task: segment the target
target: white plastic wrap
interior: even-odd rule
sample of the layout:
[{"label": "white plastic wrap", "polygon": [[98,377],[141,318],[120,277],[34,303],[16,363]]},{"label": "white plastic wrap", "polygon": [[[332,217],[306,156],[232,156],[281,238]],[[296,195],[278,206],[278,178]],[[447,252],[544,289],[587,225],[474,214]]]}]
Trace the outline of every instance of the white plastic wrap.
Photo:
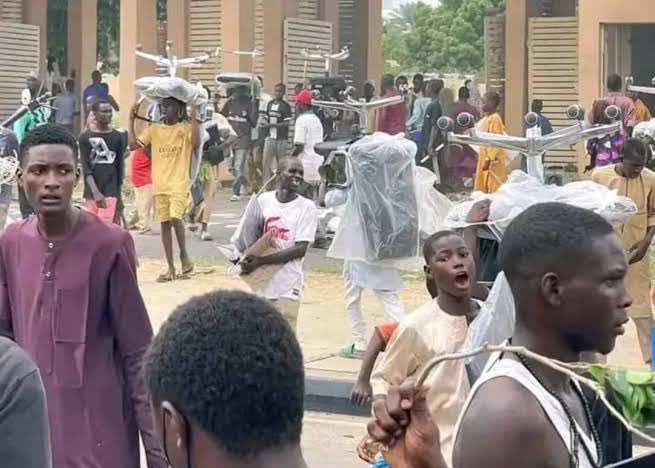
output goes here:
[{"label": "white plastic wrap", "polygon": [[[467,340],[463,350],[464,352],[472,350],[481,346],[485,343],[496,345],[500,344],[512,336],[515,323],[515,308],[512,293],[508,282],[503,272],[500,272],[487,298],[477,316],[470,325]],[[477,378],[481,373],[490,355],[485,353],[468,359],[467,364],[470,372]]]},{"label": "white plastic wrap", "polygon": [[144,77],[134,81],[135,92],[139,95],[144,96],[149,102],[159,104],[165,98],[171,97],[179,100],[185,103],[189,103],[193,98],[197,96],[197,102],[200,104],[207,102],[207,95],[206,91],[199,83],[195,85],[183,79],[175,77]]},{"label": "white plastic wrap", "polygon": [[419,228],[422,235],[426,237],[443,229],[443,223],[446,216],[453,206],[452,202],[443,194],[436,189],[434,185],[437,181],[436,175],[429,170],[423,167],[415,167],[415,180],[417,203],[419,219]]},{"label": "white plastic wrap", "polygon": [[345,189],[329,189],[325,195],[325,208],[334,208],[338,206],[344,205],[347,201],[348,197],[348,191]]},{"label": "white plastic wrap", "polygon": [[655,140],[655,118],[645,122],[640,122],[634,127],[633,134],[634,137],[645,136],[649,137]]},{"label": "white plastic wrap", "polygon": [[331,257],[349,260],[358,260],[371,263],[382,262],[392,262],[409,258],[415,258],[418,254],[419,239],[418,210],[415,190],[414,167],[416,144],[400,135],[392,136],[382,133],[377,133],[363,138],[352,145],[348,153],[348,164],[351,184],[341,223],[327,255]]},{"label": "white plastic wrap", "polygon": [[235,232],[230,240],[239,252],[243,253],[253,245],[262,236],[264,221],[264,217],[257,199],[256,193],[251,198],[247,206]]},{"label": "white plastic wrap", "polygon": [[517,215],[530,206],[538,203],[551,202],[565,203],[594,211],[613,224],[620,224],[638,211],[633,201],[626,197],[620,196],[613,190],[591,181],[583,181],[573,182],[563,186],[541,184],[537,179],[519,171],[515,171],[510,174],[507,182],[501,186],[497,192],[485,195],[474,194],[473,201],[464,202],[453,207],[446,217],[445,223],[447,228],[454,229],[467,226],[465,220],[466,216],[474,202],[482,198],[489,198],[491,202],[489,220],[486,224],[490,226],[500,239],[506,228]]}]

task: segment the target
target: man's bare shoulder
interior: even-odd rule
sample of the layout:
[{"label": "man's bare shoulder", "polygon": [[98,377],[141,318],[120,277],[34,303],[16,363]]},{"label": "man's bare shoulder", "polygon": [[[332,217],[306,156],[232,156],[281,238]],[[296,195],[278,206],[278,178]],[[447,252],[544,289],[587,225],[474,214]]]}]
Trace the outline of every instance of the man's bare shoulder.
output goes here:
[{"label": "man's bare shoulder", "polygon": [[491,468],[499,468],[509,466],[516,466],[517,460],[524,460],[530,463],[540,459],[540,454],[547,448],[543,437],[551,432],[552,428],[541,406],[531,393],[516,380],[506,377],[497,377],[485,383],[478,389],[463,418],[455,445],[453,457],[454,468],[476,468],[480,466]]}]

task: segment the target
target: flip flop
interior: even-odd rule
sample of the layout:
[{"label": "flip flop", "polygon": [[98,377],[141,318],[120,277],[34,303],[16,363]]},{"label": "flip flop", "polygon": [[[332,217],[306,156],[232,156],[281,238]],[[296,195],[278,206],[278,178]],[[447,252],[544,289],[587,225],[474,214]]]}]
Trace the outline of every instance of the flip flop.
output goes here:
[{"label": "flip flop", "polygon": [[158,276],[156,280],[157,283],[166,283],[174,281],[176,279],[176,275],[173,273],[169,272],[165,272]]},{"label": "flip flop", "polygon": [[356,349],[354,344],[346,345],[340,349],[339,354],[341,357],[349,359],[363,359],[365,352]]},{"label": "flip flop", "polygon": [[192,263],[190,266],[185,269],[182,270],[181,275],[182,276],[188,276],[194,272],[194,266]]}]

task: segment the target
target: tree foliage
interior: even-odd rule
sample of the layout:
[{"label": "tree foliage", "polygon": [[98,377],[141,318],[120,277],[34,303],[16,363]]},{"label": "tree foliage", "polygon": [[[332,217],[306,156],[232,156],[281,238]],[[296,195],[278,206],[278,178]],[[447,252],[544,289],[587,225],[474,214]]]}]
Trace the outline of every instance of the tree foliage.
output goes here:
[{"label": "tree foliage", "polygon": [[442,72],[475,72],[481,70],[484,64],[484,17],[501,12],[504,8],[504,0],[441,0],[439,5],[432,7],[421,2],[406,4],[394,11],[385,22],[383,32],[383,46],[386,68],[388,72],[409,71]]},{"label": "tree foliage", "polygon": [[[120,45],[120,0],[98,0],[97,8],[98,12],[97,34],[98,60],[103,63],[103,67],[102,71],[115,74],[119,73]],[[166,0],[157,0],[157,21],[163,21],[166,19]]]}]

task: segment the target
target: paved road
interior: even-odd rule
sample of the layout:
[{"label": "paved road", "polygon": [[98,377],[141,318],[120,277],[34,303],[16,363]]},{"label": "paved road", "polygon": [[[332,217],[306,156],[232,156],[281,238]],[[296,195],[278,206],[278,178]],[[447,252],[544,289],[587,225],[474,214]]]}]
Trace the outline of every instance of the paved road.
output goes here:
[{"label": "paved road", "polygon": [[[234,232],[250,197],[243,197],[240,202],[229,202],[231,191],[225,188],[217,192],[215,212],[212,216],[209,225],[209,230],[214,239],[212,242],[201,241],[198,235],[187,231],[187,246],[192,257],[210,261],[223,260],[216,246],[220,243],[227,244]],[[163,250],[158,232],[147,235],[139,235],[133,231],[137,252],[139,258],[163,259]],[[340,262],[336,260],[326,258],[326,250],[316,249],[311,248],[306,258],[306,269],[314,269],[318,267],[339,268]],[[8,222],[20,219],[20,214],[16,200],[10,207]],[[128,214],[132,208],[129,204],[125,209]]]},{"label": "paved road", "polygon": [[363,468],[369,466],[357,457],[355,447],[365,433],[365,427],[369,419],[320,413],[305,412],[302,444],[304,455],[309,468]]}]

